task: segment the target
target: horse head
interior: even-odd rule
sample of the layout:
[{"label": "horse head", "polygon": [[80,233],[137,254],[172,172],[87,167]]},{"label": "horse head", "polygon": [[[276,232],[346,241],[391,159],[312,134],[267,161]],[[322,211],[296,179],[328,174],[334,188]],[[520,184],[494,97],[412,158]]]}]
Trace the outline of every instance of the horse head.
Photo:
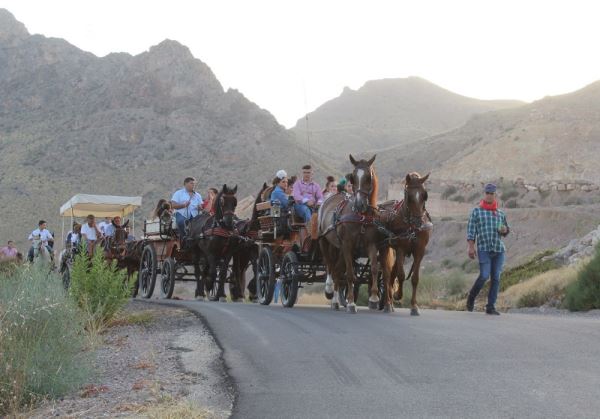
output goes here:
[{"label": "horse head", "polygon": [[217,223],[221,224],[228,229],[233,229],[235,211],[237,204],[236,191],[237,193],[237,185],[233,188],[228,188],[226,184],[224,184],[215,201],[215,219]]},{"label": "horse head", "polygon": [[404,205],[406,209],[404,215],[405,223],[420,226],[425,212],[425,204],[428,198],[428,195],[424,185],[430,174],[422,177],[416,171],[411,173],[407,174],[405,181],[404,196]]},{"label": "horse head", "polygon": [[354,169],[350,180],[353,186],[354,198],[353,210],[360,213],[363,213],[367,211],[369,207],[375,207],[377,198],[378,188],[377,178],[373,166],[376,156],[375,154],[370,160],[363,160],[356,161],[350,153],[349,157]]}]

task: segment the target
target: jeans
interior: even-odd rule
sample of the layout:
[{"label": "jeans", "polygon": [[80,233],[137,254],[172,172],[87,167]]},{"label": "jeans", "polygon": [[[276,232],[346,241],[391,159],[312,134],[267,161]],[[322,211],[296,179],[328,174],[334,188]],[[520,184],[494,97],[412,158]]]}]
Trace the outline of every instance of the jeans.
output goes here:
[{"label": "jeans", "polygon": [[500,277],[504,263],[505,257],[505,252],[490,252],[481,250],[477,252],[480,266],[480,274],[469,293],[472,298],[476,298],[487,280],[491,277],[491,282],[486,309],[494,309],[498,294],[500,281]]},{"label": "jeans", "polygon": [[278,301],[281,287],[281,283],[280,281],[276,281],[275,287],[274,290],[273,300],[276,304]]},{"label": "jeans", "polygon": [[295,203],[297,204],[294,204],[295,213],[300,217],[304,219],[304,222],[308,222],[311,219],[312,213],[311,209],[305,204],[301,204]]},{"label": "jeans", "polygon": [[185,224],[186,218],[181,214],[177,212],[175,214],[177,227],[180,240],[181,239],[183,239],[185,235]]}]

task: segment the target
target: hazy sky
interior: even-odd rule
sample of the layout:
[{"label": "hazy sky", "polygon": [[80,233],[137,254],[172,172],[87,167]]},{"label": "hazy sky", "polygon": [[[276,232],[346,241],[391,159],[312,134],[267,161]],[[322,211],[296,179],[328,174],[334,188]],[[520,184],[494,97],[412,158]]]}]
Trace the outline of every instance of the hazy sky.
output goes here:
[{"label": "hazy sky", "polygon": [[527,101],[575,90],[600,78],[600,57],[598,53],[600,1],[494,1],[347,1],[306,0],[296,1],[224,0],[202,1],[132,1],[0,0],[0,6],[9,10],[34,33],[63,38],[80,48],[101,56],[114,52],[139,53],[167,38],[177,40],[190,48],[194,56],[208,64],[224,87],[236,88],[257,104],[273,113],[282,125],[293,126],[296,120],[326,101],[340,94],[344,86],[359,88],[366,80],[395,77],[420,76],[457,93],[483,99],[519,99]]}]

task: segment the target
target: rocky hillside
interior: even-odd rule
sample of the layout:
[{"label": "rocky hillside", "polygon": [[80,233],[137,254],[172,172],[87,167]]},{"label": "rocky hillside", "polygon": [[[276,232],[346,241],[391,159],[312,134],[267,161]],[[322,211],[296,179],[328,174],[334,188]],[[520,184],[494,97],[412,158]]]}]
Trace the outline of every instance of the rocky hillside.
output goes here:
[{"label": "rocky hillside", "polygon": [[524,183],[543,185],[555,181],[566,183],[581,182],[598,185],[600,181],[600,168],[597,163],[600,140],[600,81],[572,93],[543,99],[521,107],[496,111],[474,116],[462,127],[427,139],[407,147],[399,147],[388,151],[381,162],[386,170],[398,175],[407,170],[433,171],[435,179],[477,182],[483,179],[522,179]]},{"label": "rocky hillside", "polygon": [[100,58],[79,49],[64,40],[29,34],[23,24],[16,21],[8,11],[0,9],[0,197],[0,209],[4,215],[0,228],[0,240],[14,239],[23,244],[28,230],[32,230],[39,218],[46,218],[57,229],[59,206],[75,193],[143,195],[146,213],[159,197],[170,195],[189,174],[200,179],[201,190],[226,183],[239,184],[242,197],[252,193],[280,167],[292,172],[305,161],[304,149],[296,146],[289,133],[271,115],[248,100],[237,90],[224,91],[209,66],[192,56],[188,48],[174,41],[167,40],[136,56],[120,53]]},{"label": "rocky hillside", "polygon": [[[311,146],[333,157],[338,157],[349,152],[369,152],[395,146],[401,147],[420,139],[451,130],[464,124],[471,116],[488,111],[518,106],[523,104],[517,101],[486,101],[465,97],[444,89],[418,77],[410,77],[403,79],[387,79],[370,81],[356,91],[346,88],[340,96],[327,102],[308,115]],[[306,123],[303,117],[293,129],[297,139],[302,145],[306,144]]]}]

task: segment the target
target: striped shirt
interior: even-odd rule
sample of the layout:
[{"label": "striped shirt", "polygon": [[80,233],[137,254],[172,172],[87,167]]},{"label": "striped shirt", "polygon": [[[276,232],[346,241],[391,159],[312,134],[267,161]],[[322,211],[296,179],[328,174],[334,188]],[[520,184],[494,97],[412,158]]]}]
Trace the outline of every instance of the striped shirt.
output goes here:
[{"label": "striped shirt", "polygon": [[493,211],[477,207],[472,210],[468,221],[467,232],[467,240],[476,241],[478,250],[483,251],[496,252],[500,253],[505,251],[505,247],[498,229],[502,226],[509,228],[504,211],[499,210]]}]

